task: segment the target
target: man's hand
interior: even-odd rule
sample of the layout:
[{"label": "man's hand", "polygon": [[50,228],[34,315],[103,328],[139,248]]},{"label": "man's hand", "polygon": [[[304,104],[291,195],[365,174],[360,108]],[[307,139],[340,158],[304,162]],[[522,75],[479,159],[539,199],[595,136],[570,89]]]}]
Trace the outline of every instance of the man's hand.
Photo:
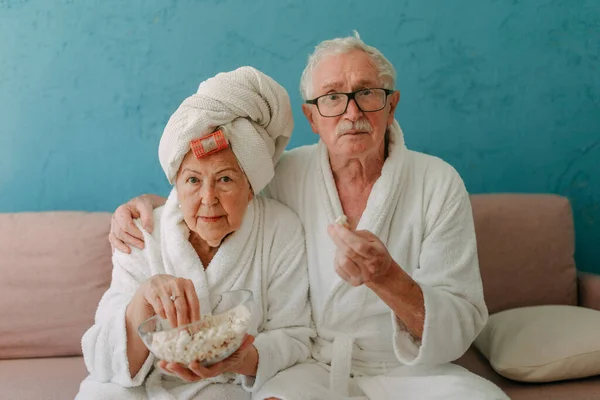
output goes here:
[{"label": "man's hand", "polygon": [[166,202],[166,199],[158,196],[148,194],[137,197],[118,207],[112,217],[111,222],[111,229],[109,235],[109,239],[113,252],[115,249],[128,254],[132,251],[128,245],[134,246],[140,249],[144,248],[143,234],[134,223],[134,219],[141,218],[142,225],[150,234],[153,230],[153,209],[162,205]]},{"label": "man's hand", "polygon": [[346,227],[336,224],[328,226],[328,231],[337,247],[335,259],[335,269],[339,276],[353,286],[358,286],[364,284],[386,303],[415,339],[421,340],[423,334],[425,315],[424,297],[420,286],[393,260],[386,247],[374,234],[368,231],[351,231]]},{"label": "man's hand", "polygon": [[376,282],[385,276],[394,264],[394,262],[385,245],[372,233],[366,230],[356,231],[352,231],[345,227],[338,224],[333,224],[328,227],[328,232],[337,247],[335,258],[335,269],[340,277],[353,286],[357,286],[367,283]]},{"label": "man's hand", "polygon": [[182,379],[188,382],[193,382],[214,377],[222,374],[226,372],[231,372],[249,376],[255,376],[258,368],[258,351],[253,345],[254,337],[248,334],[238,350],[226,359],[207,367],[201,366],[199,361],[195,361],[186,366],[176,363],[169,363],[163,360],[158,363],[159,367],[166,371],[177,375]]}]

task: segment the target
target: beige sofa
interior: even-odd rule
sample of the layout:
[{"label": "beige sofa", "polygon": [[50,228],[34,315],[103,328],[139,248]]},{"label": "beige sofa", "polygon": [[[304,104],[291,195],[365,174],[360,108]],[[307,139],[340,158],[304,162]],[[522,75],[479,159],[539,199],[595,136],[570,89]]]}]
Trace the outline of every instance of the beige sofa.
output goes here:
[{"label": "beige sofa", "polygon": [[[97,303],[111,281],[110,249],[107,238],[111,216],[107,213],[60,212],[0,214],[0,398],[25,400],[32,399],[70,399],[75,396],[80,382],[87,374],[81,355],[80,338],[92,322]],[[588,274],[577,274],[573,259],[573,224],[570,205],[566,199],[550,195],[474,195],[472,199],[478,239],[479,253],[486,298],[491,313],[526,305],[557,304],[578,305],[600,309],[600,277]],[[507,380],[496,374],[482,355],[472,347],[457,363],[497,383],[514,399],[582,400],[600,399],[600,377],[550,384],[523,384]]]}]

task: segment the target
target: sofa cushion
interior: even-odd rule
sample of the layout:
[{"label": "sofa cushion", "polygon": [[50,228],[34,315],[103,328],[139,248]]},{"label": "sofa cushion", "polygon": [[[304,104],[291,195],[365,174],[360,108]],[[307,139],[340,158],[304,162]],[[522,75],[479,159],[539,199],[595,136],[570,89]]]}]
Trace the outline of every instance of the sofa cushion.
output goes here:
[{"label": "sofa cushion", "polygon": [[576,269],[574,259],[574,230],[570,203],[566,198],[553,195],[491,194],[471,196],[474,219],[478,245],[478,252],[486,302],[490,313],[518,307],[548,304],[577,305]]},{"label": "sofa cushion", "polygon": [[513,400],[598,400],[600,391],[600,376],[582,379],[547,383],[523,383],[510,380],[498,375],[491,367],[483,355],[473,346],[459,359],[455,362],[468,370],[493,382],[497,385]]},{"label": "sofa cushion", "polygon": [[580,272],[578,274],[578,291],[579,305],[585,307],[600,310],[600,275],[588,273]]},{"label": "sofa cushion", "polygon": [[80,383],[88,374],[82,357],[61,357],[55,358],[8,360],[0,360],[0,391],[2,399],[35,400],[55,400],[74,399],[79,389]]},{"label": "sofa cushion", "polygon": [[0,287],[0,314],[4,323],[0,343],[0,359],[15,358],[81,355],[81,337],[92,324],[98,302],[110,283],[112,267],[110,246],[107,239],[110,227],[110,213],[63,212],[0,214]]},{"label": "sofa cushion", "polygon": [[523,382],[547,382],[588,377],[600,374],[600,311],[574,306],[534,306],[503,311],[491,316],[487,325],[475,341],[475,345],[486,357],[495,371],[504,377]]}]

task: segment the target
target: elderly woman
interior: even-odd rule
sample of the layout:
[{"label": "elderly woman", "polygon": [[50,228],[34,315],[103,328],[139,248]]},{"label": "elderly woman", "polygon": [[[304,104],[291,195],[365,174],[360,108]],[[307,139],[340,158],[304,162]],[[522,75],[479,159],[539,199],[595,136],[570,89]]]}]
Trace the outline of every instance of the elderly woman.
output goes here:
[{"label": "elderly woman", "polygon": [[[278,372],[308,358],[311,331],[304,235],[300,222],[294,213],[279,203],[257,195],[273,177],[275,164],[288,142],[293,126],[288,94],[276,82],[253,68],[243,67],[231,72],[219,74],[200,85],[197,93],[184,101],[168,122],[159,145],[160,164],[173,188],[165,205],[155,210],[154,217],[157,224],[151,234],[143,230],[146,248],[127,254],[116,251],[113,257],[114,266],[111,285],[100,301],[94,324],[84,335],[82,342],[85,363],[91,374],[82,382],[78,399],[142,399],[247,399]],[[238,351],[225,360],[204,369],[197,360],[186,366],[157,359],[148,351],[137,332],[137,326],[157,313],[176,327],[196,320],[212,311],[211,297],[222,292],[242,288],[252,290],[255,302],[255,326]]]}]

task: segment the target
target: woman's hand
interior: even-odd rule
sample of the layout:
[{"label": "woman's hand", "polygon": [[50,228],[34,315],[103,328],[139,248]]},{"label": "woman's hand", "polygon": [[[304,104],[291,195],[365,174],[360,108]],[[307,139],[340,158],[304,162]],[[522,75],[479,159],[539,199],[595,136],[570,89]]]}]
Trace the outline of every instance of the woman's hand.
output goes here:
[{"label": "woman's hand", "polygon": [[132,301],[135,310],[131,310],[131,312],[136,312],[143,315],[147,318],[153,315],[160,315],[163,319],[167,319],[172,327],[176,327],[200,320],[200,307],[194,286],[191,280],[163,274],[153,276],[142,284],[138,289]]},{"label": "woman's hand", "polygon": [[253,345],[254,337],[247,334],[239,349],[226,359],[207,367],[201,366],[198,360],[195,361],[186,366],[176,363],[171,363],[161,360],[157,365],[162,369],[178,376],[182,379],[189,382],[193,382],[214,377],[222,374],[226,372],[230,372],[250,376],[255,376],[258,366],[258,351]]}]

